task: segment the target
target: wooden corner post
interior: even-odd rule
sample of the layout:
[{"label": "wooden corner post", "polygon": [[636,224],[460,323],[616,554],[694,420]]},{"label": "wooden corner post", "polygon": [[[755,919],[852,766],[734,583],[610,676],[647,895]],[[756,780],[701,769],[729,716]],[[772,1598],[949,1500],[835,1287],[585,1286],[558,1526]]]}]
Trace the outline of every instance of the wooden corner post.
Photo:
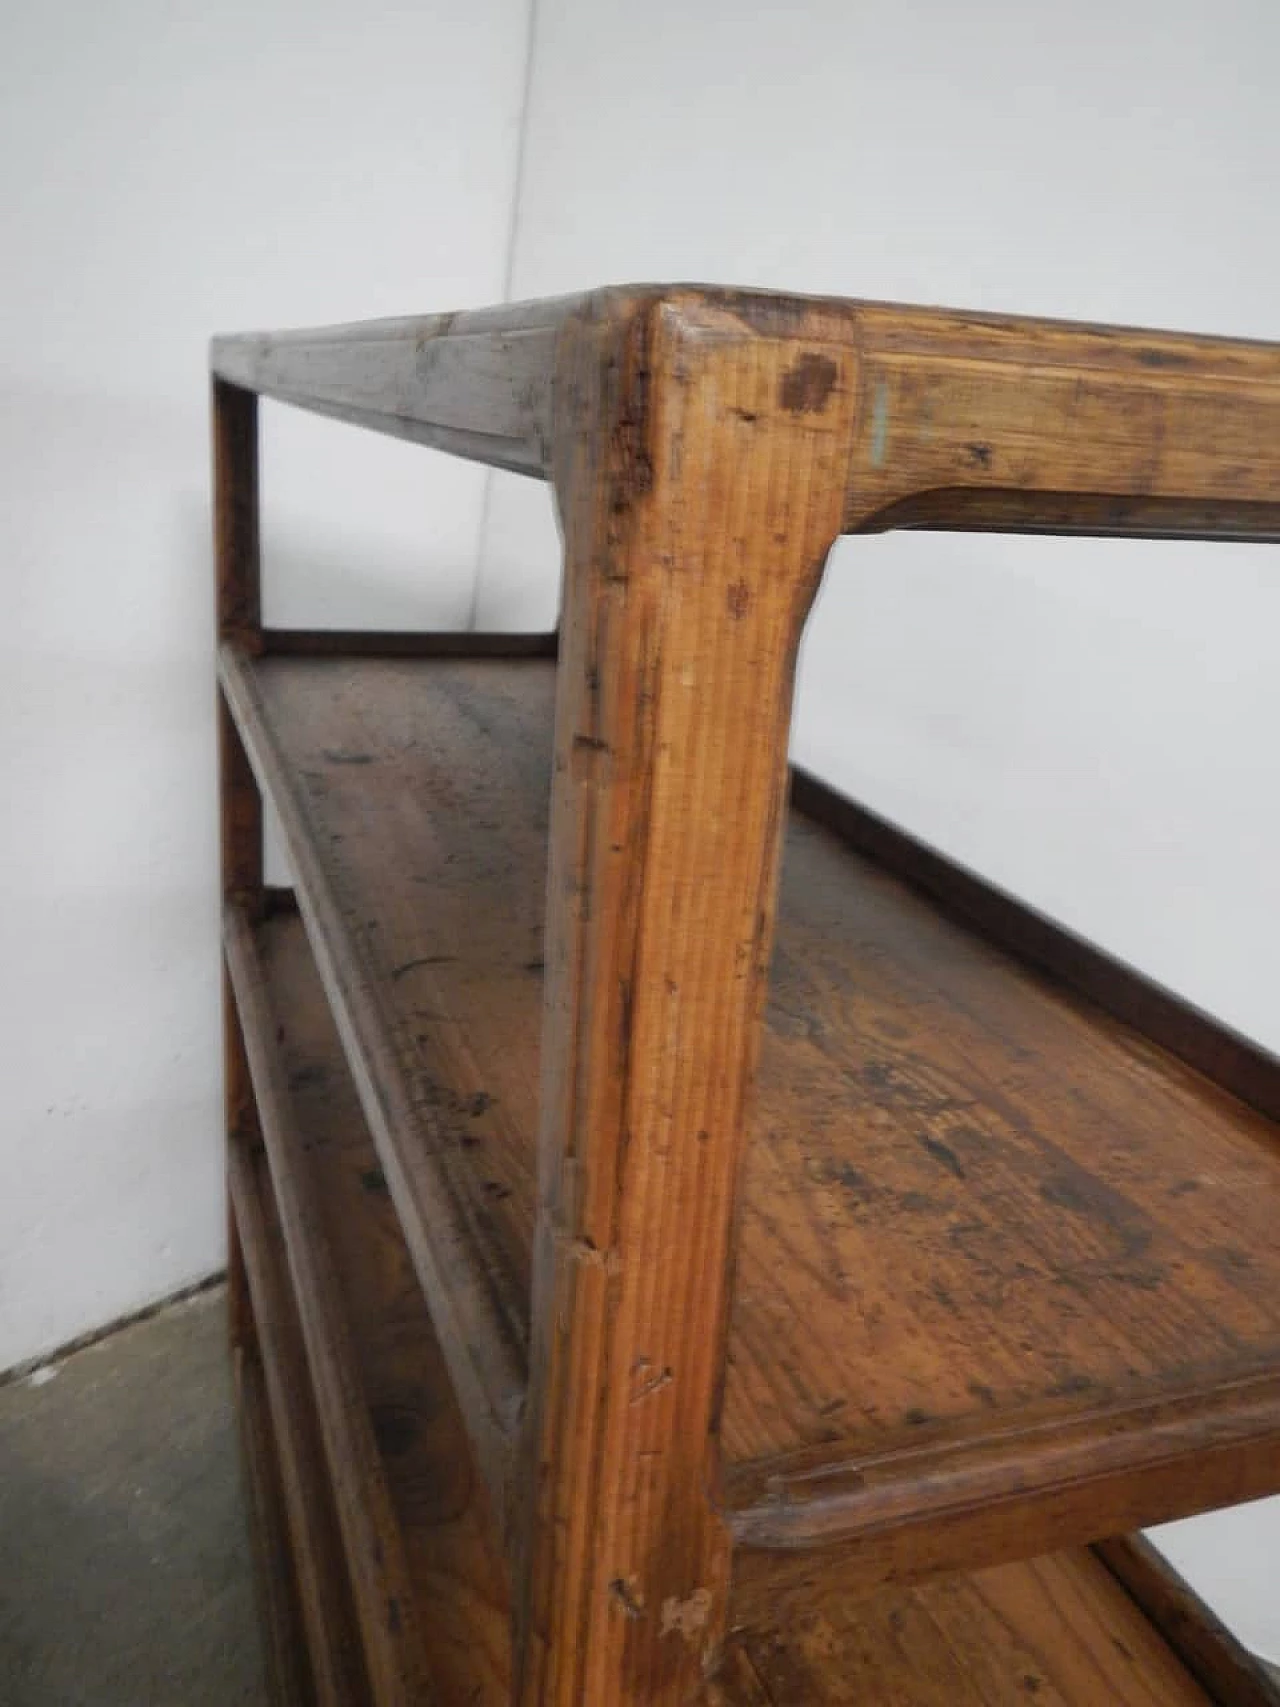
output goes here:
[{"label": "wooden corner post", "polygon": [[813,303],[777,319],[771,304],[675,295],[607,296],[565,329],[556,370],[554,475],[566,549],[555,743],[528,1442],[529,1498],[520,1581],[520,1697],[523,1707],[670,1707],[694,1698],[722,1649],[729,1582],[729,1536],[717,1508],[717,1436],[739,1168],[769,961],[783,817],[794,668],[801,630],[841,520],[856,390],[851,322],[839,308]]},{"label": "wooden corner post", "polygon": [[[233,640],[254,652],[260,649],[261,626],[258,461],[258,400],[256,394],[214,377],[211,398],[213,533],[218,641]],[[216,692],[222,901],[237,900],[258,917],[263,899],[263,820],[260,794],[232,716],[220,687]],[[228,1143],[253,1131],[256,1117],[247,1061],[226,965],[222,973],[225,1115]],[[228,1296],[233,1344],[246,1343],[250,1322],[246,1284],[233,1213],[228,1206]]]}]

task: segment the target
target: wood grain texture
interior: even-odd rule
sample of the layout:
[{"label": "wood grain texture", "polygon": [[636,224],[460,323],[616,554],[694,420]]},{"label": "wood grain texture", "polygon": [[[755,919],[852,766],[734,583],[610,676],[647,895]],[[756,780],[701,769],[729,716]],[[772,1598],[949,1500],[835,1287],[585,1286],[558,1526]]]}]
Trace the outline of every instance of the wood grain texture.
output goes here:
[{"label": "wood grain texture", "polygon": [[325,1234],[323,1210],[306,1165],[304,1143],[294,1121],[287,1082],[276,1048],[276,1022],[248,917],[232,905],[225,916],[224,946],[251,1072],[272,1185],[323,1446],[372,1693],[380,1707],[428,1707],[435,1701],[426,1664],[420,1610],[411,1591],[404,1546],[362,1391],[354,1343]]},{"label": "wood grain texture", "polygon": [[[566,542],[549,859],[529,1425],[526,1460],[531,1512],[523,1611],[521,1701],[566,1707],[585,1699],[664,1706],[685,1700],[717,1656],[727,1613],[728,1538],[711,1498],[738,1177],[771,941],[794,667],[801,629],[839,523],[841,460],[855,397],[832,327],[815,311],[797,338],[722,344],[666,306],[648,313],[604,314],[563,347],[556,386],[574,413],[558,423],[555,478]],[[807,387],[806,362],[822,367],[821,387]]]},{"label": "wood grain texture", "polygon": [[702,335],[738,349],[789,341],[795,358],[819,357],[795,371],[791,396],[804,408],[828,381],[821,354],[805,342],[819,320],[832,327],[857,405],[848,425],[848,459],[832,480],[842,481],[843,528],[851,532],[902,526],[1149,536],[1280,539],[1280,346],[1258,342],[883,303],[687,285],[641,285],[495,309],[286,333],[248,334],[213,340],[210,367],[227,381],[346,420],[526,473],[550,475],[555,432],[574,415],[574,398],[554,381],[557,348],[594,320],[672,314]]},{"label": "wood grain texture", "polygon": [[[257,397],[215,378],[211,385],[212,494],[216,621],[218,640],[234,638],[250,652],[258,651],[261,603]],[[216,702],[221,887],[224,901],[235,896],[252,911],[260,909],[263,877],[263,831],[261,798],[231,714],[219,689]],[[225,1127],[228,1139],[255,1129],[249,1075],[225,969],[221,966]],[[246,1343],[249,1335],[246,1281],[232,1217],[228,1207],[227,1238],[228,1311],[232,1344]]]},{"label": "wood grain texture", "polygon": [[218,639],[233,638],[253,649],[261,623],[261,579],[259,501],[258,401],[254,393],[214,376],[211,388],[213,535],[216,585],[216,610]]},{"label": "wood grain texture", "polygon": [[[983,1701],[1013,1700],[1014,1655],[1033,1627],[1050,1698],[1191,1703],[1202,1695],[1095,1557],[990,1572],[851,1611],[849,1594],[1274,1489],[1280,1479],[1280,1257],[1270,1236],[1280,1191],[1275,1063],[853,809],[791,817],[774,949],[792,676],[800,632],[834,535],[903,526],[1280,539],[1280,346],[888,305],[678,286],[628,289],[469,314],[213,343],[227,941],[338,1502],[380,1697],[411,1688],[373,1614],[391,1508],[359,1402],[321,1218],[289,1113],[252,926],[262,907],[254,778],[276,803],[320,974],[514,1572],[515,1694],[523,1707],[673,1707],[702,1693],[733,1616],[752,1622],[715,1688],[746,1700],[846,1700],[833,1656],[854,1653],[860,1697],[941,1700],[955,1658]],[[251,390],[554,482],[567,548],[552,734],[549,666],[499,657],[337,661],[322,637],[283,638],[260,665]],[[243,1060],[229,1044],[229,1123],[254,1137]],[[366,652],[431,648],[372,636]]]},{"label": "wood grain texture", "polygon": [[[509,1110],[528,1107],[536,1092],[536,1061],[504,1056],[502,1011],[487,974],[492,957],[481,944],[517,946],[506,929],[519,927],[498,893],[494,913],[477,909],[467,846],[493,832],[506,815],[502,704],[477,708],[486,725],[446,693],[405,705],[399,733],[363,727],[359,693],[341,700],[355,720],[340,728],[320,704],[307,712],[320,745],[299,765],[271,700],[285,659],[255,670],[239,650],[223,649],[219,674],[260,780],[272,799],[320,973],[342,1033],[363,1108],[500,1522],[508,1523],[512,1444],[523,1405],[527,1365],[529,1238],[521,1249],[503,1240],[503,1198],[515,1189],[515,1168],[476,1180],[474,1144],[494,1131],[488,1154],[522,1153],[531,1167],[532,1128],[512,1126]],[[317,832],[316,810],[328,799],[349,798],[342,784],[375,762],[372,742],[389,732],[394,750],[430,765],[434,742],[442,754],[470,739],[473,773],[417,774],[417,790],[369,804],[379,831],[405,830],[403,881],[392,915],[376,922],[361,917],[336,855],[349,846],[356,852],[355,881],[379,882],[386,872],[362,863],[362,850],[380,864],[387,846],[336,825]],[[541,914],[536,910],[510,969],[527,990],[532,962],[541,970]],[[525,844],[536,860],[547,812],[545,792]],[[505,714],[506,731],[519,727],[514,703]],[[397,958],[385,964],[378,953],[384,944]],[[419,947],[423,931],[436,946]]]},{"label": "wood grain texture", "polygon": [[1208,1609],[1151,1543],[1138,1534],[1098,1542],[1094,1552],[1189,1671],[1219,1707],[1280,1707],[1280,1686],[1269,1672]]},{"label": "wood grain texture", "polygon": [[798,811],[835,831],[841,840],[897,874],[923,892],[951,917],[1074,991],[1273,1120],[1280,1121],[1280,1061],[1257,1044],[1097,948],[855,802],[844,798],[817,778],[795,766],[792,773],[792,802]]},{"label": "wood grain texture", "polygon": [[252,1303],[256,1346],[269,1406],[282,1501],[291,1543],[289,1550],[306,1637],[307,1665],[318,1707],[355,1707],[370,1700],[343,1552],[298,1322],[283,1267],[281,1241],[261,1151],[252,1152],[242,1140],[233,1140],[229,1154],[229,1182],[237,1230],[244,1255]]},{"label": "wood grain texture", "polygon": [[725,1690],[724,1707],[972,1707],[1189,1707],[1212,1707],[1213,1702],[1098,1561],[1083,1550],[936,1581],[920,1589],[834,1601],[806,1614],[788,1615],[736,1635],[729,1651],[756,1693],[739,1685]]},{"label": "wood grain texture", "polygon": [[256,1355],[240,1345],[234,1351],[234,1377],[242,1447],[243,1482],[253,1554],[267,1686],[272,1707],[314,1707],[315,1700],[300,1609],[263,1371]]},{"label": "wood grain texture", "polygon": [[276,916],[259,929],[257,940],[276,1023],[276,1040],[298,1130],[305,1135],[305,1162],[323,1217],[324,1242],[342,1296],[361,1382],[361,1402],[369,1415],[407,1560],[411,1590],[424,1632],[432,1683],[443,1707],[502,1707],[510,1698],[509,1594],[506,1564],[448,1377],[302,929],[296,916]]},{"label": "wood grain texture", "polygon": [[[428,1637],[433,1678],[446,1707],[500,1707],[507,1695],[505,1572],[493,1553],[478,1483],[468,1465],[460,1418],[448,1395],[447,1381],[324,1000],[296,919],[277,915],[261,927],[257,938],[278,1027],[278,1046],[317,1194],[324,1204],[326,1234],[353,1327],[369,1405],[403,1534]],[[1202,1695],[1125,1595],[1088,1556],[1078,1553],[952,1580],[925,1589],[816,1603],[797,1616],[766,1615],[751,1629],[735,1629],[724,1670],[704,1694],[707,1707],[825,1707],[870,1700],[913,1707],[1011,1707],[1045,1699],[1059,1707],[1201,1706],[1211,1698],[1226,1707],[1271,1707],[1268,1701],[1226,1692],[1235,1671],[1222,1670],[1219,1692]],[[1195,1602],[1180,1605],[1183,1618],[1195,1617]]]},{"label": "wood grain texture", "polygon": [[551,385],[558,331],[576,313],[582,298],[293,332],[246,334],[213,338],[210,348],[210,368],[216,375],[257,392],[332,417],[517,472],[542,475],[549,460],[552,406]]},{"label": "wood grain texture", "polygon": [[1280,345],[876,303],[858,303],[855,311],[862,404],[850,464],[845,526],[849,532],[905,526],[975,530],[1265,539],[1280,539]]},{"label": "wood grain texture", "polygon": [[[996,1462],[1013,1499],[1041,1449],[1045,1469],[1084,1441],[1067,1496],[1042,1485],[1034,1544],[1043,1551],[1060,1519],[1097,1534],[1150,1519],[1144,1504],[1191,1506],[1232,1493],[1231,1476],[1273,1477],[1274,1438],[1260,1402],[1280,1351],[1280,1261],[1272,1238],[1280,1180],[1273,1126],[1082,999],[987,943],[918,888],[795,811],[788,829],[758,1085],[752,1110],[722,1442],[743,1494],[770,1473],[866,1470],[864,1516],[882,1499],[902,1500],[889,1527],[915,1526],[908,1551],[886,1541],[865,1556],[886,1574],[908,1573],[958,1476]],[[299,820],[355,982],[378,991],[413,1146],[447,1162],[471,1231],[525,1321],[533,1216],[544,878],[554,673],[547,663],[273,660],[254,666],[255,692],[296,793]],[[964,1562],[981,1526],[990,1545],[1014,1549],[1024,1536],[1005,1503],[997,1523],[966,1509],[931,1545]],[[1142,1407],[1172,1405],[1187,1425],[1172,1460],[1157,1439],[1142,1447]],[[1099,1509],[1087,1442],[1113,1436],[1124,1466]],[[1197,1481],[1195,1452],[1235,1418],[1248,1438],[1222,1451],[1212,1483]],[[1152,1481],[1133,1475],[1146,1451]]]}]

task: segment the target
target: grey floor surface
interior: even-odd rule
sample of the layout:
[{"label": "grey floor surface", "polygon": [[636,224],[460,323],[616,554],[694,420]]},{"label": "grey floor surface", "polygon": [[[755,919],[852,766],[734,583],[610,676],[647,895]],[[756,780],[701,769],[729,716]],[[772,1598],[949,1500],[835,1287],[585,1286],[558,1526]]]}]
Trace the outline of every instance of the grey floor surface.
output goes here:
[{"label": "grey floor surface", "polygon": [[0,1707],[263,1707],[266,1702],[226,1346],[225,1296],[219,1287],[75,1353],[53,1371],[0,1387]]}]

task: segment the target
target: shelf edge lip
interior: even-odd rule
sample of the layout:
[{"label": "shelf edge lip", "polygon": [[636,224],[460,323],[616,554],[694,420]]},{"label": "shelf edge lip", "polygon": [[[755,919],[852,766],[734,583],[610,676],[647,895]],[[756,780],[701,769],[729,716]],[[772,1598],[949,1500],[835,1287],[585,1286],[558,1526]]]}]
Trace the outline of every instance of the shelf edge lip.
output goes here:
[{"label": "shelf edge lip", "polygon": [[233,1382],[238,1412],[246,1506],[257,1585],[257,1600],[270,1698],[276,1707],[307,1707],[312,1691],[305,1673],[306,1640],[302,1628],[295,1565],[284,1512],[277,1450],[273,1442],[264,1374],[259,1360],[237,1345],[233,1361]]},{"label": "shelf edge lip", "polygon": [[264,1219],[263,1188],[254,1176],[244,1142],[236,1140],[228,1158],[236,1212],[253,1218],[261,1273],[268,1285],[289,1289],[314,1414],[372,1693],[389,1707],[433,1703],[422,1611],[416,1604],[402,1533],[388,1487],[322,1216],[305,1164],[303,1139],[295,1121],[291,1095],[275,1034],[279,1016],[272,1008],[266,971],[248,913],[232,902],[225,911],[223,946],[245,1044],[267,1164],[267,1178],[279,1225],[280,1248],[274,1251]]},{"label": "shelf edge lip", "polygon": [[1093,1543],[1093,1552],[1218,1707],[1280,1707],[1280,1683],[1275,1682],[1260,1660],[1234,1635],[1156,1547],[1142,1534],[1130,1534]]},{"label": "shelf edge lip", "polygon": [[802,765],[791,764],[790,806],[922,895],[966,929],[1093,1005],[1270,1121],[1280,1123],[1280,1057],[1171,990],[912,833],[842,793]]},{"label": "shelf edge lip", "polygon": [[508,633],[472,630],[417,631],[326,629],[271,627],[260,630],[261,653],[266,656],[323,657],[402,660],[447,658],[504,661],[553,659],[557,656],[558,634],[556,630]]},{"label": "shelf edge lip", "polygon": [[[740,1546],[794,1552],[1008,1505],[1031,1505],[1079,1487],[1122,1477],[1138,1479],[1227,1454],[1270,1453],[1276,1462],[1266,1492],[1280,1492],[1280,1374],[1280,1370],[1147,1403],[1118,1405],[969,1441],[946,1440],[835,1459],[832,1447],[817,1448],[790,1461],[772,1460],[729,1466],[725,1474],[726,1518]],[[1183,1508],[1154,1510],[1137,1523],[1164,1521],[1205,1509],[1198,1492],[1191,1492]]]},{"label": "shelf edge lip", "polygon": [[512,1477],[527,1386],[527,1349],[510,1308],[505,1310],[451,1185],[426,1147],[415,1142],[417,1119],[387,1044],[388,1036],[372,979],[363,974],[316,851],[301,801],[291,785],[289,769],[255,687],[255,662],[231,642],[219,647],[219,681],[262,792],[275,811],[294,876],[294,892],[319,975],[419,1281],[439,1338],[470,1438],[497,1513],[508,1516],[512,1509]]},{"label": "shelf edge lip", "polygon": [[346,1701],[364,1680],[363,1652],[350,1593],[350,1580],[337,1524],[333,1483],[317,1432],[304,1408],[314,1403],[305,1348],[301,1343],[293,1300],[282,1295],[288,1286],[283,1257],[269,1234],[262,1191],[243,1139],[233,1136],[227,1153],[227,1177],[232,1209],[244,1259],[263,1386],[281,1484],[283,1513],[316,1699],[322,1704]]}]

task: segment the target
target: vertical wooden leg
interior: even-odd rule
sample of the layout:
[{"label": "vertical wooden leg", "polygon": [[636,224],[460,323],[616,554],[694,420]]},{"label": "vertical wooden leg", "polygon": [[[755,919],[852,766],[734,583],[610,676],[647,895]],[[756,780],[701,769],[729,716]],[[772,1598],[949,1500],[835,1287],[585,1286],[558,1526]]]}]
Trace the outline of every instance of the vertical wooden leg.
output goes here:
[{"label": "vertical wooden leg", "polygon": [[[579,415],[560,435],[555,475],[567,548],[553,795],[528,1464],[530,1495],[518,1636],[522,1707],[671,1707],[692,1699],[719,1655],[726,1615],[730,1542],[715,1508],[716,1442],[739,1162],[771,942],[794,668],[801,627],[840,522],[841,452],[854,402],[837,353],[816,346],[797,380],[794,349],[723,315],[724,325],[692,324],[672,305],[592,327],[563,349],[558,384]],[[648,413],[652,395],[666,399],[660,419]]]},{"label": "vertical wooden leg", "polygon": [[[215,379],[212,392],[213,518],[218,637],[258,650],[261,635],[257,413],[256,395]],[[233,720],[219,689],[216,702],[222,895],[243,900],[255,916],[261,911],[263,890],[262,800]],[[225,1124],[229,1142],[254,1130],[253,1095],[229,978],[224,965],[222,981]],[[232,1211],[228,1200],[228,1298],[233,1344],[248,1343],[250,1311]]]}]

